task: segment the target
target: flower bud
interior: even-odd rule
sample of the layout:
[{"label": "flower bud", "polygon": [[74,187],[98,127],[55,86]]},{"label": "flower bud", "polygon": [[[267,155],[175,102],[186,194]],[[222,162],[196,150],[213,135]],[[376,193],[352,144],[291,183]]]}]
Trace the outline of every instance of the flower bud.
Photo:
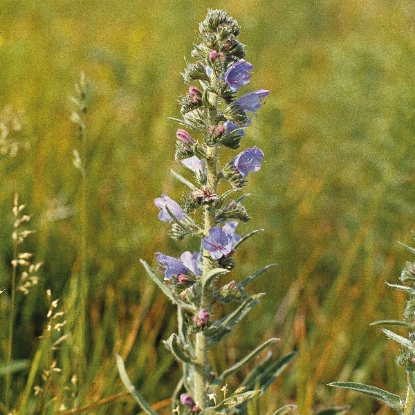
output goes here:
[{"label": "flower bud", "polygon": [[205,310],[206,309],[201,309],[198,314],[198,315],[193,317],[193,320],[196,326],[199,327],[204,327],[208,325],[210,318],[210,313]]},{"label": "flower bud", "polygon": [[178,129],[176,133],[176,138],[180,141],[185,144],[192,144],[195,142],[187,131],[182,129]]}]

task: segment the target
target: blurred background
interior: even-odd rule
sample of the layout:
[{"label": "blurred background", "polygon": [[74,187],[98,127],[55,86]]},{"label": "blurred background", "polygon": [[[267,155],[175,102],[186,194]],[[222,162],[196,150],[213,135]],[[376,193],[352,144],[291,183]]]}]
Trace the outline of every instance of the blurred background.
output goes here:
[{"label": "blurred background", "polygon": [[[277,357],[295,348],[300,352],[295,362],[262,400],[262,413],[266,415],[283,403],[297,402],[303,415],[331,405],[352,404],[351,414],[392,414],[386,408],[354,393],[329,388],[326,383],[337,380],[371,383],[399,394],[404,393],[404,369],[393,364],[398,348],[369,323],[377,319],[400,317],[405,298],[387,289],[385,282],[398,283],[399,272],[412,255],[396,241],[411,244],[415,219],[414,170],[415,100],[415,3],[401,0],[246,0],[242,1],[138,0],[28,0],[21,2],[2,0],[0,11],[0,120],[10,125],[7,140],[20,143],[17,153],[1,155],[0,218],[0,287],[9,288],[13,217],[11,211],[15,191],[32,215],[30,226],[38,232],[27,239],[27,252],[34,252],[37,261],[44,261],[39,284],[28,296],[18,296],[14,358],[33,358],[48,308],[44,295],[47,288],[65,304],[70,277],[79,270],[79,171],[73,167],[73,150],[81,148],[75,125],[69,120],[73,106],[70,101],[82,70],[91,85],[86,119],[88,204],[87,250],[89,285],[87,366],[78,404],[83,406],[124,390],[116,372],[114,352],[122,354],[132,381],[152,405],[170,397],[181,371],[160,343],[175,329],[174,309],[143,272],[139,258],[154,264],[154,251],[174,256],[189,248],[187,241],[178,244],[168,238],[168,226],[158,221],[153,199],[163,193],[180,200],[183,186],[168,173],[171,168],[187,174],[173,159],[177,125],[166,117],[179,117],[178,97],[187,91],[180,74],[189,58],[199,22],[204,19],[208,8],[221,8],[237,19],[242,29],[239,40],[247,46],[247,60],[255,66],[251,82],[241,93],[266,88],[272,93],[245,136],[241,148],[257,146],[265,151],[266,160],[261,171],[249,177],[247,208],[253,220],[237,229],[243,234],[261,227],[267,231],[242,246],[236,256],[239,265],[231,276],[240,279],[264,265],[275,262],[279,265],[259,278],[252,289],[268,295],[215,354],[214,366],[221,369],[252,350],[260,341],[274,335],[282,339],[273,350]],[[92,411],[97,414],[139,413],[131,398],[126,396]],[[15,375],[16,392],[25,385],[27,371]],[[6,315],[8,296],[0,296],[0,313]],[[63,352],[76,348],[76,339],[71,338]],[[69,372],[58,381],[69,382]],[[237,387],[238,377],[230,387]]]}]

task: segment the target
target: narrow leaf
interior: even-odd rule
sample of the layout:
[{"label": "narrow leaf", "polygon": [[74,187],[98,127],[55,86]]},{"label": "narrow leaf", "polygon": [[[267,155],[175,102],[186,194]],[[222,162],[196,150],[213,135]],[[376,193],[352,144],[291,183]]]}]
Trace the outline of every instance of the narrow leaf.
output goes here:
[{"label": "narrow leaf", "polygon": [[181,361],[185,363],[192,363],[192,359],[186,352],[180,343],[177,334],[173,333],[165,342],[168,347],[172,353],[173,353],[177,360]]},{"label": "narrow leaf", "polygon": [[234,249],[236,250],[242,243],[256,234],[260,232],[264,231],[264,229],[259,229],[251,232],[243,237],[235,244]]},{"label": "narrow leaf", "polygon": [[273,263],[265,266],[254,273],[247,277],[238,284],[239,287],[244,288],[250,283],[252,282],[260,275],[268,269],[274,267],[278,265],[275,263]]},{"label": "narrow leaf", "polygon": [[325,409],[317,413],[316,415],[333,415],[337,414],[342,413],[345,411],[351,410],[350,409],[351,407],[347,405],[346,406],[338,407],[334,407]]},{"label": "narrow leaf", "polygon": [[213,408],[217,411],[222,410],[226,408],[232,408],[241,405],[246,402],[250,400],[254,397],[259,394],[259,393],[258,389],[254,391],[249,391],[241,393],[235,394],[225,399],[216,406]]},{"label": "narrow leaf", "polygon": [[415,254],[415,248],[413,248],[403,243],[398,241],[398,245],[399,244],[405,247],[406,249]]},{"label": "narrow leaf", "polygon": [[296,409],[297,407],[296,405],[290,404],[289,405],[285,405],[285,406],[280,408],[271,415],[284,415]]},{"label": "narrow leaf", "polygon": [[[171,211],[167,205],[165,207],[168,213],[175,223],[187,234],[193,234],[194,232],[189,228],[174,215]],[[190,220],[189,218],[188,220]]]},{"label": "narrow leaf", "polygon": [[384,403],[393,409],[398,411],[402,410],[404,405],[404,401],[397,395],[379,388],[373,386],[355,382],[332,382],[327,385],[331,386],[338,387],[355,391],[369,396],[379,401]]},{"label": "narrow leaf", "polygon": [[146,414],[151,415],[158,415],[158,413],[154,411],[143,397],[135,390],[135,386],[131,382],[125,369],[124,363],[120,355],[117,354],[115,355],[119,374],[122,381],[128,392],[133,396],[136,401]]},{"label": "narrow leaf", "polygon": [[381,331],[388,337],[393,340],[394,340],[400,344],[405,348],[415,353],[415,347],[413,343],[408,339],[395,333],[391,331],[386,329],[382,329]]},{"label": "narrow leaf", "polygon": [[186,179],[181,175],[177,173],[173,170],[171,168],[171,173],[182,183],[188,187],[192,190],[197,190],[197,187],[192,183]]},{"label": "narrow leaf", "polygon": [[223,268],[215,268],[213,269],[207,273],[201,276],[201,283],[203,287],[204,287],[210,283],[213,279],[217,277],[225,274],[229,272],[229,271]]},{"label": "narrow leaf", "polygon": [[271,338],[259,346],[253,351],[234,365],[223,372],[220,376],[221,379],[224,380],[240,369],[243,366],[253,359],[263,350],[267,347],[276,342],[280,340],[277,338]]},{"label": "narrow leaf", "polygon": [[217,344],[223,337],[225,335],[230,332],[233,327],[256,305],[258,304],[260,297],[264,294],[257,294],[247,298],[237,309],[236,309],[223,318],[217,321],[208,329],[204,332],[205,336],[209,337],[209,344]]},{"label": "narrow leaf", "polygon": [[394,320],[390,319],[392,320],[378,320],[371,323],[370,324],[371,326],[378,325],[388,325],[397,326],[412,327],[412,325],[411,324],[401,320]]},{"label": "narrow leaf", "polygon": [[389,288],[393,288],[398,290],[401,291],[405,292],[409,294],[413,294],[414,293],[414,289],[408,286],[397,284],[392,284],[387,282],[386,284]]},{"label": "narrow leaf", "polygon": [[159,278],[147,263],[146,261],[140,259],[140,261],[143,265],[147,273],[150,277],[169,299],[177,305],[187,310],[194,312],[196,311],[192,306],[188,304],[181,300],[179,296],[170,290]]}]

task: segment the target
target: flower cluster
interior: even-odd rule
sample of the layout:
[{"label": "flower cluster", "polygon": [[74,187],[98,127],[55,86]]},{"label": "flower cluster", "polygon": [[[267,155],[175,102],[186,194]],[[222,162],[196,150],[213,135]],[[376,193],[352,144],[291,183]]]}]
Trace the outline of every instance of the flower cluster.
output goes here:
[{"label": "flower cluster", "polygon": [[[192,54],[195,61],[188,64],[183,73],[185,82],[190,84],[187,91],[179,100],[182,119],[173,119],[181,124],[175,135],[175,160],[185,167],[185,175],[192,171],[194,178],[190,180],[175,172],[174,176],[187,187],[180,204],[164,193],[153,201],[159,210],[158,219],[171,225],[171,235],[176,241],[188,236],[197,241],[200,248],[196,251],[184,251],[178,259],[157,251],[156,256],[160,272],[164,274],[164,282],[160,281],[158,275],[143,261],[148,274],[172,301],[178,305],[180,318],[179,333],[171,336],[165,344],[184,365],[183,384],[177,391],[184,392],[172,399],[182,414],[201,413],[212,404],[209,398],[215,385],[211,383],[212,375],[217,382],[229,375],[229,371],[222,377],[213,374],[208,359],[209,344],[216,344],[258,301],[260,295],[246,296],[245,286],[263,271],[242,283],[224,282],[220,288],[221,277],[235,267],[234,255],[240,244],[254,233],[241,237],[236,231],[240,222],[247,222],[250,218],[243,204],[245,195],[233,200],[232,195],[244,187],[250,174],[259,170],[265,153],[256,146],[241,151],[229,161],[220,166],[219,150],[223,147],[238,149],[247,129],[268,96],[270,91],[263,89],[241,95],[239,91],[250,83],[253,65],[245,59],[245,47],[237,39],[240,30],[237,22],[222,11],[212,9],[199,27],[200,44],[194,47]],[[215,303],[240,302],[237,309],[226,318],[219,320],[212,319]],[[238,395],[239,402],[243,402],[252,397],[258,380],[253,375],[249,392]],[[214,410],[223,408],[215,403]]]}]

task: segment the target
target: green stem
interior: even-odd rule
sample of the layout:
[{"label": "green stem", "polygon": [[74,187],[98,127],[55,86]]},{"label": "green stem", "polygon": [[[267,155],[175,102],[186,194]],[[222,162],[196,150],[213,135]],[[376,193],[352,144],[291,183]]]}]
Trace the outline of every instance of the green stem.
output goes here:
[{"label": "green stem", "polygon": [[[208,353],[208,347],[207,338],[202,331],[196,334],[195,351],[195,357],[194,396],[195,401],[203,410],[207,405],[207,388],[209,372]],[[217,183],[217,146],[207,148],[207,187],[211,189],[216,193]],[[202,289],[200,304],[200,308],[210,312],[213,290],[212,286],[208,284]],[[215,220],[215,210],[205,205],[204,212],[204,235],[208,234],[210,229],[216,225]],[[204,259],[202,273],[205,275],[213,269],[212,262]],[[204,249],[203,254],[204,258],[209,257],[209,252]]]},{"label": "green stem", "polygon": [[[405,406],[404,410],[403,415],[413,415],[415,411],[415,394],[410,384],[409,385],[408,383],[407,393],[405,402]],[[409,379],[408,382],[409,383]]]}]

